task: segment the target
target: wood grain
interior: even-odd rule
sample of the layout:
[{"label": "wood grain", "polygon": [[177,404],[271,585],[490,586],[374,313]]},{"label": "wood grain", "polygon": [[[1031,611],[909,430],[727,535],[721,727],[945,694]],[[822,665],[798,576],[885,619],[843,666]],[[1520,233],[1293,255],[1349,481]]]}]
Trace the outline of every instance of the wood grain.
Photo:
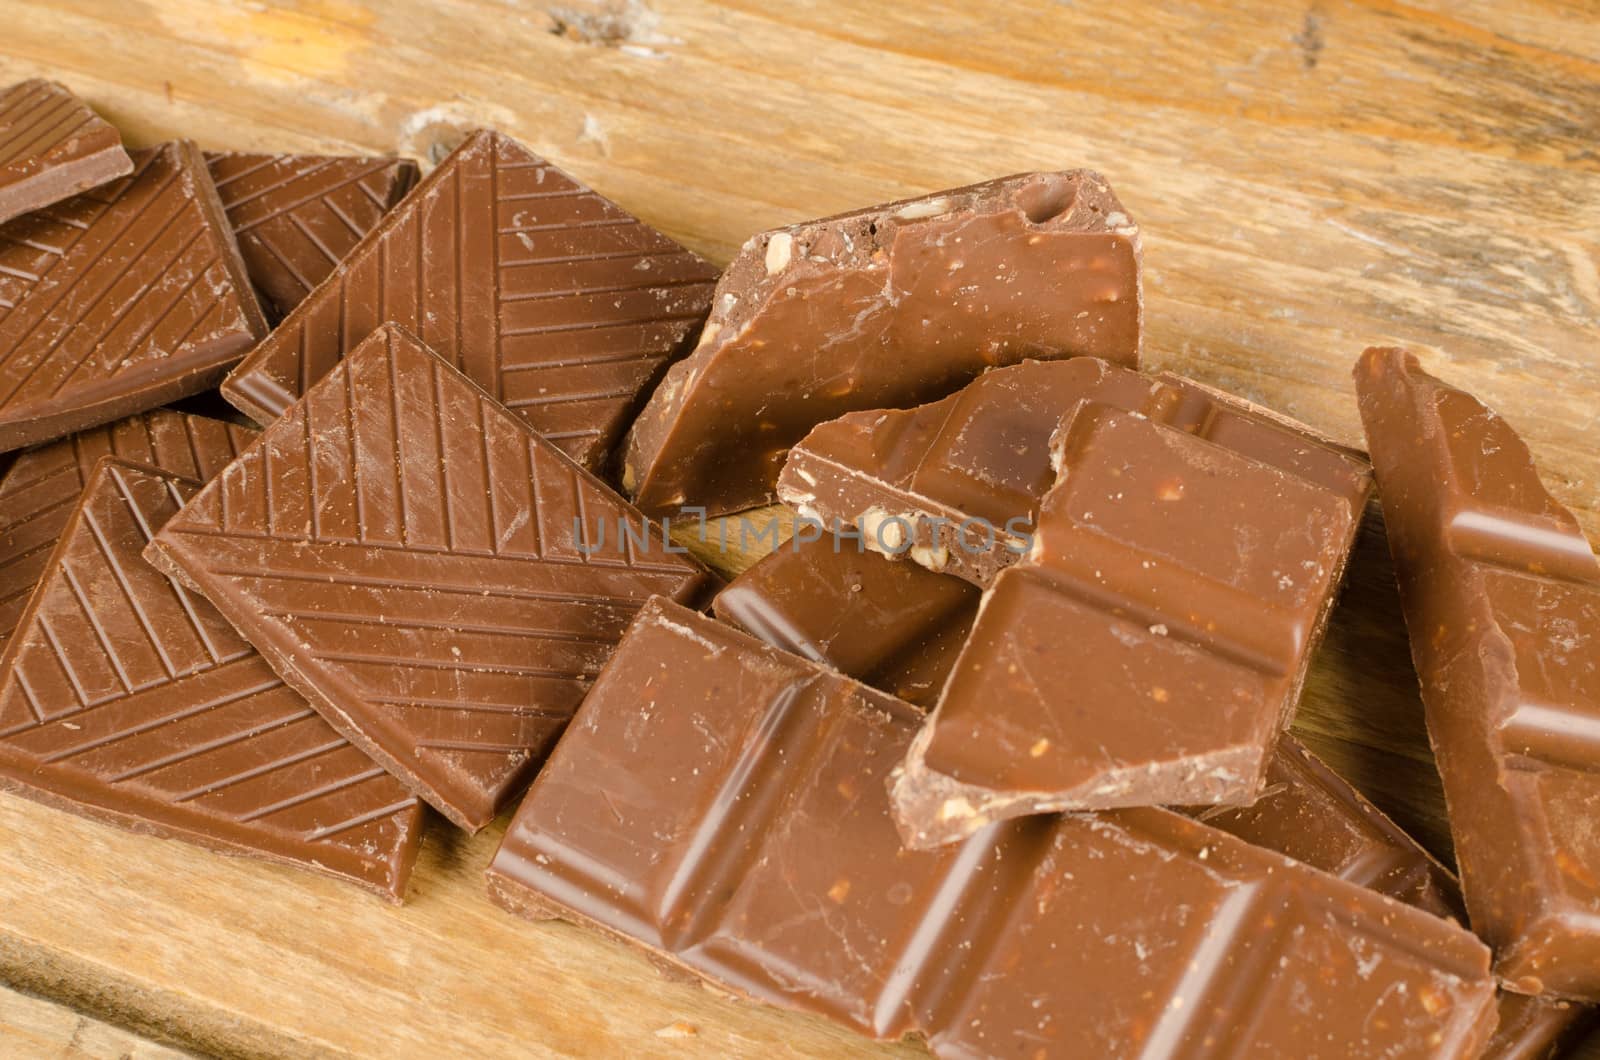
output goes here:
[{"label": "wood grain", "polygon": [[[1150,362],[1232,389],[1355,443],[1360,433],[1347,373],[1365,344],[1407,343],[1435,370],[1495,402],[1528,437],[1553,487],[1593,534],[1600,529],[1600,27],[1592,0],[1308,0],[1304,3],[1132,0],[1112,5],[1000,0],[858,5],[836,0],[575,0],[547,4],[506,0],[306,0],[293,4],[0,0],[0,82],[40,74],[64,79],[140,144],[185,134],[214,149],[396,150],[435,162],[473,125],[497,125],[691,246],[721,261],[755,230],[1020,169],[1089,165],[1105,171],[1146,231]],[[394,1054],[891,1055],[915,1050],[867,1044],[818,1024],[726,1001],[658,975],[638,956],[563,925],[520,925],[486,904],[480,878],[498,833],[467,840],[440,826],[429,836],[411,903],[396,913],[333,884],[130,836],[7,799],[0,806],[0,976],[224,1055]],[[1449,847],[1380,525],[1371,521],[1296,724],[1308,741],[1437,850]],[[711,557],[726,570],[751,561],[738,553]]]}]

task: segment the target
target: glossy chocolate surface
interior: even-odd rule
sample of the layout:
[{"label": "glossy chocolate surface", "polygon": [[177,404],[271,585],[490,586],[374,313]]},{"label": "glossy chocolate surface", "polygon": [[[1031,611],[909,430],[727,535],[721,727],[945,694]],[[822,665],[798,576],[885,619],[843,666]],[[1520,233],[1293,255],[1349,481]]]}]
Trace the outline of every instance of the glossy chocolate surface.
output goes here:
[{"label": "glossy chocolate surface", "polygon": [[1483,945],[1456,926],[1172,813],[1148,810],[998,823],[959,846],[919,853],[900,846],[884,785],[921,718],[914,708],[699,614],[657,599],[643,609],[520,809],[490,869],[491,896],[515,912],[572,917],[642,945],[739,994],[823,1015],[877,1038],[920,1032],[938,1056],[1228,1055],[1247,1046],[1267,1055],[1302,1055],[1313,1042],[1328,1055],[1473,1056],[1492,1027],[1493,988]]},{"label": "glossy chocolate surface", "polygon": [[599,470],[665,366],[686,344],[705,317],[717,271],[713,266],[506,136],[482,130],[471,135],[350,251],[343,261],[226,380],[222,391],[231,402],[261,423],[269,423],[382,323],[393,321],[407,328],[589,470]]},{"label": "glossy chocolate surface", "polygon": [[526,786],[639,606],[653,594],[691,600],[710,579],[689,557],[666,550],[658,531],[613,492],[401,328],[389,324],[343,360],[156,535],[150,560],[203,593],[334,726],[462,828],[479,829]]},{"label": "glossy chocolate surface", "polygon": [[693,354],[669,371],[628,435],[622,484],[647,513],[698,504],[717,514],[769,502],[787,450],[815,424],[853,410],[905,406],[941,397],[993,365],[1088,355],[1136,367],[1142,327],[1138,230],[1101,176],[1081,170],[1025,174],[762,233],[746,243],[717,286],[710,319]]},{"label": "glossy chocolate surface", "polygon": [[1526,446],[1507,422],[1470,395],[1426,374],[1405,350],[1374,348],[1365,353],[1354,371],[1361,412],[1382,494],[1386,524],[1436,760],[1442,777],[1465,898],[1474,930],[1496,950],[1496,970],[1512,990],[1600,1000],[1600,836],[1591,825],[1600,813],[1600,565],[1574,517],[1545,491]]},{"label": "glossy chocolate surface", "polygon": [[335,269],[339,263],[417,181],[418,171],[414,161],[393,158],[206,152],[206,160],[251,279],[264,301],[280,318],[286,315]]},{"label": "glossy chocolate surface", "polygon": [[267,324],[247,279],[238,248],[198,149],[185,140],[135,152],[133,174],[0,226],[0,450],[18,449],[139,412],[209,389],[266,333]]},{"label": "glossy chocolate surface", "polygon": [[988,371],[958,393],[915,409],[855,412],[815,427],[790,453],[777,489],[781,500],[824,525],[858,525],[868,547],[985,585],[1025,553],[1041,499],[1056,480],[1049,442],[1066,414],[1078,401],[1092,401],[1138,413],[1337,491],[1359,513],[1371,488],[1370,470],[1358,455],[1315,434],[1309,428],[1227,394],[1172,375],[1147,376],[1094,358],[1028,363]]},{"label": "glossy chocolate surface", "polygon": [[1064,420],[1053,446],[1059,479],[1043,501],[1029,556],[1002,571],[990,589],[928,725],[919,735],[894,788],[898,820],[909,843],[918,847],[959,839],[1000,818],[1053,810],[1249,802],[1258,793],[1276,738],[1291,718],[1313,645],[1319,641],[1357,526],[1357,512],[1340,492],[1147,416],[1083,402]]},{"label": "glossy chocolate surface", "polygon": [[109,458],[98,464],[66,522],[49,564],[0,664],[0,788],[141,832],[187,840],[222,852],[260,857],[351,880],[397,902],[403,895],[422,833],[422,807],[402,785],[339,735],[289,687],[210,605],[146,564],[140,554],[150,538],[200,486],[150,468]]},{"label": "glossy chocolate surface", "polygon": [[0,89],[0,224],[22,215],[43,208],[129,173],[134,165],[123,147],[120,134],[61,84],[35,78]]}]

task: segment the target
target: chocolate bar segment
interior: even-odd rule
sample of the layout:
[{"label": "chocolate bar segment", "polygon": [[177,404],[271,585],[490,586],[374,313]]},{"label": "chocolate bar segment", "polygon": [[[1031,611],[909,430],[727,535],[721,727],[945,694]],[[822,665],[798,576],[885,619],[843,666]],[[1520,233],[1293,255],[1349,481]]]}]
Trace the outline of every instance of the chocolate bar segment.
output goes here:
[{"label": "chocolate bar segment", "polygon": [[122,144],[120,134],[61,84],[35,78],[0,90],[0,224],[22,215],[43,208],[130,173],[134,165]]},{"label": "chocolate bar segment", "polygon": [[520,809],[489,871],[491,896],[514,912],[575,918],[640,944],[741,995],[824,1015],[878,1039],[920,1031],[939,1056],[1230,1055],[1249,1046],[1265,1055],[1296,1055],[1311,1041],[1331,1055],[1476,1056],[1492,1025],[1493,988],[1484,947],[1459,927],[1162,810],[1034,819],[993,825],[961,846],[920,853],[900,847],[883,786],[920,720],[913,708],[699,614],[658,599],[643,609]]},{"label": "chocolate bar segment", "polygon": [[202,592],[333,725],[461,827],[478,830],[525,787],[640,605],[654,593],[682,600],[696,597],[709,577],[616,495],[401,328],[389,324],[341,362],[156,535],[149,559]]},{"label": "chocolate bar segment", "polygon": [[1596,1025],[1597,1010],[1570,1001],[1502,992],[1497,1003],[1498,1019],[1494,1034],[1482,1055],[1483,1060],[1553,1060],[1583,1039]]},{"label": "chocolate bar segment", "polygon": [[980,593],[965,582],[857,549],[857,543],[827,535],[812,541],[784,544],[727,585],[714,599],[713,613],[771,644],[832,668],[918,706],[932,707],[975,617]]},{"label": "chocolate bar segment", "polygon": [[135,153],[133,175],[0,226],[0,452],[47,441],[206,390],[268,330],[200,153],[191,143],[180,141]]},{"label": "chocolate bar segment", "polygon": [[1258,791],[1277,736],[1288,724],[1314,645],[1320,638],[1356,527],[1357,514],[1338,492],[1156,420],[1103,405],[1082,402],[1064,421],[1054,445],[1059,482],[1045,498],[1027,560],[1002,571],[989,591],[927,727],[919,734],[893,792],[907,843],[921,847],[966,837],[994,819],[1055,810],[1248,802]]},{"label": "chocolate bar segment", "polygon": [[1020,175],[775,230],[748,241],[718,283],[709,321],[693,354],[670,370],[629,433],[622,483],[643,510],[653,512],[697,504],[719,514],[769,502],[787,450],[815,424],[853,410],[905,406],[942,397],[988,367],[1022,360],[1094,356],[1133,367],[1138,363],[1142,321],[1138,230],[1102,176],[1081,170]]},{"label": "chocolate bar segment", "polygon": [[957,394],[915,409],[856,412],[818,426],[791,450],[777,488],[781,500],[826,526],[857,524],[866,547],[985,585],[1026,552],[1041,498],[1056,480],[1049,443],[1064,414],[1080,401],[1093,401],[1140,414],[1335,490],[1359,513],[1371,489],[1370,470],[1357,455],[1318,436],[1308,428],[1229,395],[1172,375],[1148,376],[1090,357],[1061,362],[1028,362],[987,372]]},{"label": "chocolate bar segment", "polygon": [[263,424],[275,418],[377,327],[389,320],[403,325],[585,467],[597,471],[664,368],[705,318],[716,268],[498,132],[474,133],[352,249],[338,268],[231,374],[222,389],[228,400]]},{"label": "chocolate bar segment", "polygon": [[207,152],[206,160],[254,285],[280,318],[294,309],[416,183],[418,171],[414,161],[389,157],[351,157]]},{"label": "chocolate bar segment", "polygon": [[1600,565],[1574,516],[1543,489],[1527,447],[1508,423],[1468,394],[1431,377],[1403,350],[1373,348],[1365,353],[1354,371],[1361,412],[1382,495],[1385,517],[1430,736],[1443,783],[1466,903],[1474,930],[1495,949],[1497,972],[1515,991],[1600,1000],[1600,833],[1590,826],[1600,809]]},{"label": "chocolate bar segment", "polygon": [[0,788],[137,831],[184,839],[221,852],[259,857],[350,880],[397,902],[402,896],[419,845],[422,807],[401,785],[325,723],[208,604],[145,564],[139,555],[149,539],[200,486],[157,470],[107,458],[98,465],[67,521],[45,574],[0,663]]},{"label": "chocolate bar segment", "polygon": [[45,568],[50,552],[66,526],[91,471],[102,457],[113,456],[152,466],[190,480],[205,482],[235,457],[256,433],[252,430],[213,419],[158,409],[80,433],[20,454],[0,479],[0,650],[4,646]]}]

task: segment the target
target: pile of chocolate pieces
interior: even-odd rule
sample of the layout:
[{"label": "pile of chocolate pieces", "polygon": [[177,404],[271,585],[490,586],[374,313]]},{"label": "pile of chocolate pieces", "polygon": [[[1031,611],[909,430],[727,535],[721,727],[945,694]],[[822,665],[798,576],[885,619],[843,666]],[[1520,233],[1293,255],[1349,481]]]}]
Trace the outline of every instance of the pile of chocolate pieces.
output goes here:
[{"label": "pile of chocolate pieces", "polygon": [[[474,132],[424,179],[403,159],[206,154],[183,140],[137,152],[60,85],[32,80],[0,94],[0,495],[0,787],[137,830],[317,870],[401,899],[430,805],[456,828],[479,830],[526,793],[489,872],[489,897],[515,913],[586,922],[738,995],[822,1014],[875,1039],[917,1036],[938,1056],[1540,1056],[1581,1030],[1600,982],[1600,567],[1575,518],[1542,488],[1526,447],[1504,420],[1397,349],[1368,349],[1353,373],[1371,458],[1246,401],[1174,375],[1141,374],[1140,232],[1102,177],[1087,171],[1026,174],[755,235],[723,272],[500,133]],[[1285,732],[1374,489],[1380,496],[1460,868],[1459,880]],[[662,526],[779,501],[798,513],[795,536],[722,589]]]}]

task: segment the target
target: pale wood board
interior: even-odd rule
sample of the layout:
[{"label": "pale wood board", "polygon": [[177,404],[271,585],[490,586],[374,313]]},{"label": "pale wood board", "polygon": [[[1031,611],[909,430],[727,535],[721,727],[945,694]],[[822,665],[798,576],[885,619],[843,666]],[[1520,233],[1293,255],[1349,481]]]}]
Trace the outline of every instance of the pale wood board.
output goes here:
[{"label": "pale wood board", "polygon": [[49,1058],[53,1060],[186,1060],[191,1054],[152,1041],[141,1036],[92,1018],[60,1004],[0,987],[0,1056]]},{"label": "pale wood board", "polygon": [[[0,82],[41,74],[66,80],[139,144],[183,134],[213,148],[398,151],[434,161],[475,124],[497,125],[696,248],[722,261],[750,234],[773,225],[1012,171],[1086,165],[1105,171],[1145,230],[1150,363],[1232,389],[1359,445],[1348,369],[1367,343],[1411,344],[1430,367],[1496,403],[1528,437],[1554,489],[1593,533],[1600,528],[1600,25],[1593,0],[1312,0],[1308,3],[1128,0],[1113,4],[956,0],[899,4],[749,0],[586,3],[309,0],[293,5],[0,0]],[[918,1046],[873,1045],[816,1022],[729,1001],[661,976],[639,955],[568,926],[522,924],[486,903],[481,876],[500,829],[470,840],[434,822],[408,905],[397,911],[339,884],[129,835],[9,798],[0,800],[0,978],[198,1049],[231,1055],[918,1055]],[[1312,744],[1437,850],[1449,846],[1381,533],[1369,527],[1296,724]]]}]

